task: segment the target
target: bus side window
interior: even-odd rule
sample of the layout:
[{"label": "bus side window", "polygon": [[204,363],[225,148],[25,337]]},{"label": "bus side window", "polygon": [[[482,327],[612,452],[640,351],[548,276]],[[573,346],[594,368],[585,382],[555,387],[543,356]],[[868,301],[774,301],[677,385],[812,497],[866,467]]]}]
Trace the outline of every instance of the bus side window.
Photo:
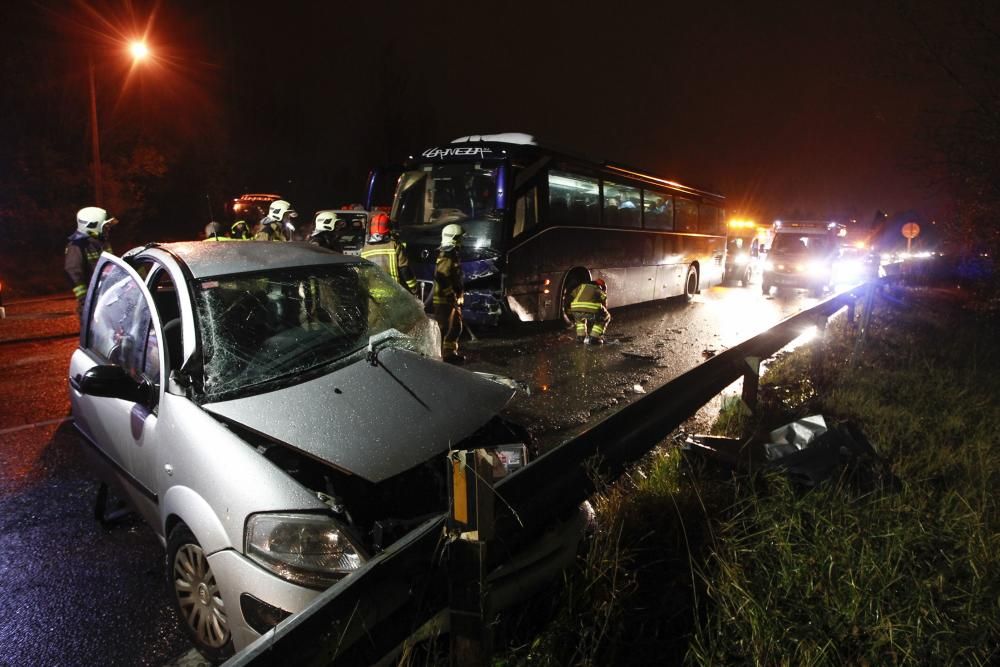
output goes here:
[{"label": "bus side window", "polygon": [[599,184],[596,179],[553,170],[548,174],[549,196],[548,224],[580,224],[595,225],[599,224]]},{"label": "bus side window", "polygon": [[684,232],[694,232],[698,231],[698,204],[694,201],[680,197],[676,197],[675,203],[676,209],[676,230]]},{"label": "bus side window", "polygon": [[722,221],[722,211],[718,207],[708,204],[702,203],[699,207],[700,211],[698,231],[707,234],[718,234],[722,233],[721,225]]},{"label": "bus side window", "polygon": [[647,229],[664,230],[670,230],[674,229],[673,218],[673,201],[670,195],[659,192],[643,190],[643,227]]},{"label": "bus side window", "polygon": [[513,236],[516,237],[525,231],[529,230],[535,226],[537,222],[537,188],[532,188],[516,200],[515,209],[515,220]]},{"label": "bus side window", "polygon": [[640,190],[634,187],[612,183],[604,182],[604,225],[614,227],[640,227]]}]

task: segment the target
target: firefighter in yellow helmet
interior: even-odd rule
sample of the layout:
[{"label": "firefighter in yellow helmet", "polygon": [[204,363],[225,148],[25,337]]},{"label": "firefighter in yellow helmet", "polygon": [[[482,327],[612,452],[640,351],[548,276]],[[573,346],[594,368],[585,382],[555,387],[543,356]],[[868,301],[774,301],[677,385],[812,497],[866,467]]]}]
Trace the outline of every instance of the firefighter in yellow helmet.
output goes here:
[{"label": "firefighter in yellow helmet", "polygon": [[442,239],[434,274],[433,301],[434,315],[442,333],[442,356],[445,362],[461,364],[466,358],[458,352],[459,339],[463,330],[462,308],[463,300],[463,283],[459,253],[462,238],[465,232],[461,226],[453,223],[445,226],[442,231]]},{"label": "firefighter in yellow helmet", "polygon": [[369,234],[364,247],[361,251],[361,257],[379,266],[412,294],[417,295],[417,282],[409,266],[405,246],[391,230],[389,217],[384,213],[377,213],[372,217]]},{"label": "firefighter in yellow helmet", "polygon": [[577,341],[590,345],[600,345],[604,343],[604,335],[611,319],[607,306],[607,288],[604,279],[598,279],[591,282],[586,282],[577,287],[572,293],[569,310],[575,321]]},{"label": "firefighter in yellow helmet", "polygon": [[77,214],[77,230],[69,237],[65,250],[64,269],[72,287],[73,293],[77,300],[77,313],[81,316],[84,302],[91,277],[98,259],[103,251],[112,252],[111,246],[107,236],[107,228],[117,222],[115,218],[109,217],[105,209],[93,206],[80,209]]}]

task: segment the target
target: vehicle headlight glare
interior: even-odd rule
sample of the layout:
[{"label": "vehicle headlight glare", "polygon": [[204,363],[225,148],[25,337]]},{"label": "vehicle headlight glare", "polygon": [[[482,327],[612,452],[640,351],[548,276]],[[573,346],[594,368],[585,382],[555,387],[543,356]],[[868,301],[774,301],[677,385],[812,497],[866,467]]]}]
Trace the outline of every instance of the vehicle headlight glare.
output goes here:
[{"label": "vehicle headlight glare", "polygon": [[764,265],[765,270],[769,271],[773,271],[775,270],[775,266],[774,262],[770,261],[766,261]]},{"label": "vehicle headlight glare", "polygon": [[245,532],[246,554],[256,562],[281,577],[294,583],[313,588],[325,588],[344,576],[356,570],[362,565],[364,558],[337,522],[331,518],[323,515],[295,514],[256,514],[248,520]]},{"label": "vehicle headlight glare", "polygon": [[742,265],[747,263],[750,257],[745,253],[738,253],[734,259],[734,263],[738,265]]}]

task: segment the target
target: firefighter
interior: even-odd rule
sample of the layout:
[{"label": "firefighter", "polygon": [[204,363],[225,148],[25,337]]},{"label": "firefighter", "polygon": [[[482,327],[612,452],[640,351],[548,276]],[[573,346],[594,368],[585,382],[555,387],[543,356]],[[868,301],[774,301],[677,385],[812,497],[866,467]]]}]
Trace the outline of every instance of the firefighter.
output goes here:
[{"label": "firefighter", "polygon": [[369,234],[364,247],[361,251],[361,257],[368,260],[377,265],[390,274],[393,279],[402,285],[413,295],[417,295],[417,283],[408,263],[405,246],[391,230],[389,217],[384,213],[377,213],[372,217]]},{"label": "firefighter", "polygon": [[338,252],[342,252],[342,246],[338,238],[341,231],[344,227],[344,221],[338,219],[333,210],[321,210],[316,213],[314,225],[314,229],[310,236],[309,243],[316,245]]},{"label": "firefighter", "polygon": [[69,237],[65,250],[64,268],[71,285],[73,293],[77,300],[77,314],[82,316],[83,305],[91,277],[98,259],[102,252],[113,252],[107,237],[106,228],[117,222],[115,218],[109,217],[105,209],[93,206],[80,209],[77,214],[77,231]]},{"label": "firefighter", "polygon": [[230,232],[231,238],[234,240],[249,240],[253,237],[250,232],[250,227],[245,220],[237,220],[232,226]]},{"label": "firefighter", "polygon": [[465,232],[460,225],[452,223],[445,226],[442,230],[441,245],[435,266],[433,296],[434,315],[442,334],[442,357],[445,362],[460,364],[465,361],[465,357],[458,352],[459,339],[463,329],[462,311],[463,297],[463,283],[458,249]]},{"label": "firefighter", "polygon": [[604,279],[598,279],[591,282],[586,282],[577,287],[572,294],[569,310],[575,321],[577,341],[590,345],[600,345],[604,343],[604,335],[610,321],[611,317],[606,305],[607,299],[607,288]]},{"label": "firefighter", "polygon": [[295,231],[290,221],[298,216],[289,202],[284,200],[276,200],[270,205],[268,214],[261,220],[260,228],[255,235],[253,240],[278,241],[285,241],[290,239],[291,231]]}]

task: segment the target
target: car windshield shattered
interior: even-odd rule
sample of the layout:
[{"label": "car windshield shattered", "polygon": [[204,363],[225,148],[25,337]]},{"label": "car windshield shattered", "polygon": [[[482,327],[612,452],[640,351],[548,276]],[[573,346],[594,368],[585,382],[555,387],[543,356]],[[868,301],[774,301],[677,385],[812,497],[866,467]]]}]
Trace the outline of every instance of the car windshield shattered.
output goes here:
[{"label": "car windshield shattered", "polygon": [[360,358],[356,353],[372,344],[410,349],[432,357],[438,354],[437,332],[413,297],[381,270],[369,264],[338,264],[313,267],[302,267],[204,279],[195,284],[195,296],[203,354],[204,390],[206,400],[220,400],[269,390],[292,383]]},{"label": "car windshield shattered", "polygon": [[406,172],[400,177],[391,219],[405,225],[440,224],[495,216],[497,203],[497,177],[498,167],[468,163],[427,165],[418,169]]}]

